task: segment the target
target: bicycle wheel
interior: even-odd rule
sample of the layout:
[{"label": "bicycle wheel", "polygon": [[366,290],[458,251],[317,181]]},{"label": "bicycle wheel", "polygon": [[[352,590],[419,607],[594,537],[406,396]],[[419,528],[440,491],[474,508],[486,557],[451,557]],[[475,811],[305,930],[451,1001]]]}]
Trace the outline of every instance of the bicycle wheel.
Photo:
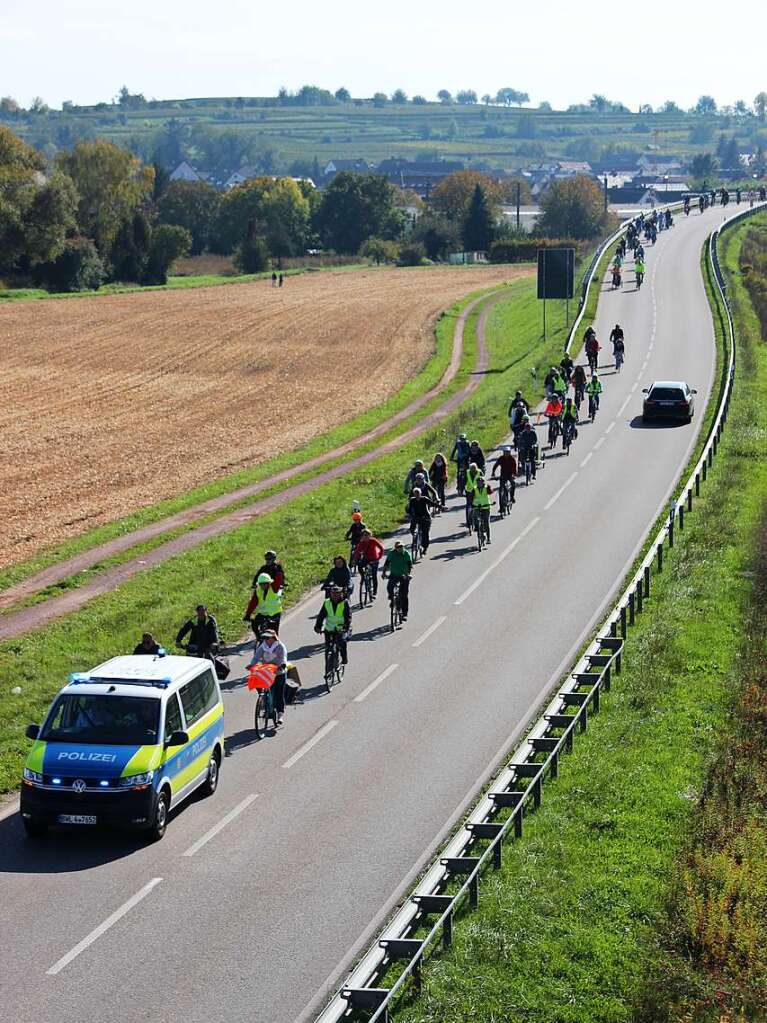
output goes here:
[{"label": "bicycle wheel", "polygon": [[414,564],[418,561],[420,544],[419,541],[419,533],[420,529],[417,523],[415,529],[412,534],[411,547],[411,557]]},{"label": "bicycle wheel", "polygon": [[335,675],[337,684],[338,683],[342,682],[344,675],[346,667],[338,656],[337,661]]},{"label": "bicycle wheel", "polygon": [[327,692],[330,693],[335,680],[335,676],[337,652],[337,647],[334,640],[332,641],[326,652],[325,661],[325,673],[324,680]]},{"label": "bicycle wheel", "polygon": [[481,552],[484,545],[484,530],[481,516],[477,515],[475,518],[475,529],[477,540],[478,551]]},{"label": "bicycle wheel", "polygon": [[256,704],[254,718],[254,726],[259,738],[265,734],[268,728],[269,712],[269,702],[268,700],[269,692],[262,689],[259,693]]},{"label": "bicycle wheel", "polygon": [[528,457],[525,461],[525,478],[526,486],[530,486],[531,472],[531,462]]}]

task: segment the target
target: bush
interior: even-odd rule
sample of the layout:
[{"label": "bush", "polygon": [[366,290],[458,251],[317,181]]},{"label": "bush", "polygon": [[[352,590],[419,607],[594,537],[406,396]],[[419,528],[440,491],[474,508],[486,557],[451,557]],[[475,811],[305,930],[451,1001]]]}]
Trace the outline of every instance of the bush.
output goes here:
[{"label": "bush", "polygon": [[168,271],[175,260],[188,254],[192,245],[192,235],[187,229],[174,225],[161,224],[155,227],[151,234],[151,240],[143,283],[163,285],[167,283],[167,277]]},{"label": "bush", "polygon": [[62,253],[54,260],[40,265],[37,270],[36,275],[40,284],[50,291],[59,292],[75,292],[98,289],[107,276],[106,269],[93,241],[84,237],[73,237],[66,240]]},{"label": "bush", "polygon": [[399,266],[420,266],[425,265],[426,259],[426,251],[423,245],[419,243],[410,243],[400,247],[398,262]]},{"label": "bush", "polygon": [[256,234],[254,230],[249,229],[247,237],[242,242],[235,252],[234,261],[236,267],[241,273],[250,274],[264,272],[269,266],[269,253],[264,238]]},{"label": "bush", "polygon": [[542,248],[578,247],[578,243],[570,239],[552,239],[529,236],[525,238],[516,238],[512,240],[499,240],[492,243],[489,250],[490,261],[494,263],[514,263],[536,261],[537,257],[537,251]]}]

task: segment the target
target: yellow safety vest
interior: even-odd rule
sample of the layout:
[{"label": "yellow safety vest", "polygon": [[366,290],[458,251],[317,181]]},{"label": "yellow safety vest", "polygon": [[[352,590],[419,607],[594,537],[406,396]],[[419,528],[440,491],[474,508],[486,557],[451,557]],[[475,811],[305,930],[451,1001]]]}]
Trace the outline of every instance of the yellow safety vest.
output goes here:
[{"label": "yellow safety vest", "polygon": [[475,487],[473,499],[473,508],[489,508],[491,503],[489,494],[486,488],[481,491]]},{"label": "yellow safety vest", "polygon": [[474,476],[471,472],[467,472],[466,481],[464,488],[466,494],[472,493],[476,488],[476,481],[480,474],[478,471]]},{"label": "yellow safety vest", "polygon": [[257,602],[255,608],[255,614],[269,616],[274,616],[282,613],[283,607],[283,598],[281,593],[275,593],[270,584],[265,596],[259,585],[258,590]]},{"label": "yellow safety vest", "polygon": [[337,631],[343,629],[345,616],[344,611],[345,600],[342,600],[335,608],[330,598],[327,598],[324,603],[324,607],[326,612],[326,617],[323,624],[324,631],[329,632]]}]

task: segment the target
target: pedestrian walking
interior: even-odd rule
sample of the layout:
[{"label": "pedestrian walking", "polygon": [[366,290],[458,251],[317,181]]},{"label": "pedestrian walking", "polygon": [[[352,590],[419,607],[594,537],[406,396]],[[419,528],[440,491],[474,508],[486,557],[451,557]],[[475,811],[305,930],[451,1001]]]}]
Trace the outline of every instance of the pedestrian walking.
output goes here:
[{"label": "pedestrian walking", "polygon": [[277,286],[277,282],[278,280],[277,275],[275,271],[273,271],[272,276],[272,286],[275,287]]},{"label": "pedestrian walking", "polygon": [[279,276],[279,287],[282,288],[283,286],[284,281],[284,277],[282,273],[280,273]]}]

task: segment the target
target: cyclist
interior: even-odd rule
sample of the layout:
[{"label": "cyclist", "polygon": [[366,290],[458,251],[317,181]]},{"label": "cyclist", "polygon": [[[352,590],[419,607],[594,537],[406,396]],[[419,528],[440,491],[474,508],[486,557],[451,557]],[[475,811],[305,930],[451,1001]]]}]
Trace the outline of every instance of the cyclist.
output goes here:
[{"label": "cyclist", "polygon": [[377,597],[379,562],[384,553],[384,548],[380,541],[371,534],[370,530],[365,529],[353,553],[352,560],[359,568],[361,572],[365,566],[370,566],[372,574],[373,597]]},{"label": "cyclist", "polygon": [[590,339],[596,339],[596,334],[593,326],[589,326],[584,333],[583,340],[584,345],[587,345]]},{"label": "cyclist", "polygon": [[[420,489],[422,495],[426,496],[438,509],[440,505],[438,492],[432,487],[425,472],[416,475],[414,482],[414,488]],[[412,495],[413,490],[410,491]]]},{"label": "cyclist", "polygon": [[272,579],[272,587],[276,593],[285,588],[285,574],[282,564],[278,561],[276,552],[272,550],[267,550],[264,555],[264,563],[257,570],[253,578],[252,589],[256,591],[258,580],[258,576],[265,573],[269,575]]},{"label": "cyclist", "polygon": [[561,417],[563,409],[562,401],[556,391],[549,400],[546,406],[544,414],[548,419],[549,423],[548,436],[550,448],[554,448],[561,424]]},{"label": "cyclist", "polygon": [[555,367],[556,371],[552,386],[553,392],[554,395],[558,395],[561,399],[567,391],[568,385],[567,381],[564,375],[560,370],[559,367]]},{"label": "cyclist", "polygon": [[490,490],[486,483],[484,476],[480,475],[477,479],[474,495],[473,504],[473,513],[475,520],[475,529],[479,530],[481,522],[485,535],[488,545],[491,541],[490,536],[490,515],[491,499]]},{"label": "cyclist", "polygon": [[480,474],[480,470],[477,464],[472,461],[467,472],[464,492],[466,500],[465,512],[466,518],[466,525],[470,533],[472,528],[471,510],[473,495],[477,479]]},{"label": "cyclist", "polygon": [[414,464],[409,470],[405,479],[403,487],[403,493],[408,497],[416,485],[415,478],[419,475],[426,476],[426,469],[423,460],[419,458],[415,460]]},{"label": "cyclist", "polygon": [[261,633],[261,637],[254,649],[252,664],[276,664],[277,670],[271,690],[273,695],[277,726],[282,726],[285,709],[285,691],[287,671],[287,650],[285,646],[278,638],[276,631],[271,628],[264,628]]},{"label": "cyclist", "polygon": [[432,520],[429,509],[438,507],[438,503],[421,491],[420,487],[414,487],[406,508],[406,513],[410,519],[410,533],[415,536],[416,528],[420,526],[421,548],[425,555],[429,546],[429,534]]},{"label": "cyclist", "polygon": [[621,287],[622,283],[621,265],[617,262],[614,262],[612,268],[612,285],[614,289]]},{"label": "cyclist", "polygon": [[554,392],[554,387],[555,381],[559,375],[559,371],[557,367],[551,365],[544,379],[545,394],[548,399]]},{"label": "cyclist", "polygon": [[577,435],[578,411],[576,406],[572,398],[568,397],[565,400],[562,412],[562,425],[563,443],[572,443],[572,441]]},{"label": "cyclist", "polygon": [[574,398],[576,406],[579,407],[584,397],[587,380],[585,369],[583,365],[579,364],[574,367],[572,382],[574,389]]},{"label": "cyclist", "polygon": [[352,522],[345,534],[345,538],[350,544],[350,549],[353,550],[361,538],[363,531],[367,528],[363,521],[361,512],[355,510],[352,514]]},{"label": "cyclist", "polygon": [[560,362],[561,373],[569,386],[571,380],[574,364],[573,360],[566,351]]},{"label": "cyclist", "polygon": [[587,385],[586,390],[589,400],[589,414],[592,415],[599,409],[600,395],[603,390],[602,385],[597,376],[596,372],[593,372],[591,379]]},{"label": "cyclist", "polygon": [[[186,650],[190,655],[212,660],[214,654],[218,652],[221,641],[215,616],[208,614],[206,605],[199,604],[196,608],[196,618],[188,620],[181,628],[176,637],[176,646]],[[184,645],[184,639],[189,636],[188,642]]]},{"label": "cyclist", "polygon": [[591,336],[585,341],[585,348],[589,365],[594,370],[597,368],[598,352],[602,349],[593,330]]},{"label": "cyclist", "polygon": [[387,591],[390,605],[393,601],[394,589],[398,586],[398,600],[402,621],[407,620],[409,609],[409,591],[412,569],[412,558],[410,553],[403,545],[401,540],[397,540],[392,551],[387,556],[382,573],[382,578],[390,577],[387,586]]},{"label": "cyclist", "polygon": [[523,468],[527,462],[531,462],[531,476],[535,480],[537,467],[538,451],[539,447],[537,434],[529,419],[518,436],[518,450],[520,462],[520,468]]},{"label": "cyclist", "polygon": [[353,585],[351,572],[345,558],[339,555],[334,557],[333,562],[333,566],[326,577],[322,587],[327,592],[331,586],[336,585],[341,589],[345,598],[351,594]]},{"label": "cyclist", "polygon": [[451,461],[456,461],[457,469],[457,491],[459,495],[463,494],[464,488],[463,484],[470,460],[470,446],[466,433],[461,433],[456,440],[450,456]]},{"label": "cyclist", "polygon": [[625,343],[623,337],[619,336],[613,342],[613,353],[615,361],[615,370],[619,373],[625,357]]},{"label": "cyclist", "polygon": [[512,432],[519,427],[523,415],[529,412],[529,405],[523,396],[522,391],[517,390],[513,399],[511,399],[508,411],[509,424]]},{"label": "cyclist", "polygon": [[314,631],[318,634],[324,632],[326,658],[332,641],[331,636],[335,635],[343,664],[348,665],[348,652],[347,643],[352,619],[350,606],[340,586],[332,585],[315,621]]},{"label": "cyclist", "polygon": [[429,468],[429,478],[431,485],[436,492],[442,510],[446,509],[445,493],[448,480],[448,466],[444,454],[437,452]]},{"label": "cyclist", "polygon": [[516,477],[518,469],[517,462],[513,454],[510,446],[504,445],[500,456],[495,460],[491,474],[491,479],[494,479],[499,473],[500,486],[501,490],[506,484],[509,488],[509,504],[515,503],[515,497]]},{"label": "cyclist", "polygon": [[618,338],[624,339],[624,333],[622,328],[619,323],[616,323],[609,336],[610,342],[614,344],[615,340]]},{"label": "cyclist", "polygon": [[637,257],[635,261],[635,274],[637,291],[642,285],[646,270],[646,266],[643,258]]},{"label": "cyclist", "polygon": [[250,621],[255,637],[259,639],[264,627],[273,627],[278,633],[283,605],[283,598],[282,591],[275,592],[273,588],[273,579],[268,573],[264,572],[257,577],[256,586],[244,616],[244,621]]},{"label": "cyclist", "polygon": [[136,646],[133,651],[133,655],[152,655],[157,656],[162,648],[155,640],[152,634],[146,632],[142,634],[141,641]]},{"label": "cyclist", "polygon": [[482,449],[477,440],[473,440],[470,444],[470,462],[476,463],[480,470],[480,471],[484,472],[486,459]]}]

